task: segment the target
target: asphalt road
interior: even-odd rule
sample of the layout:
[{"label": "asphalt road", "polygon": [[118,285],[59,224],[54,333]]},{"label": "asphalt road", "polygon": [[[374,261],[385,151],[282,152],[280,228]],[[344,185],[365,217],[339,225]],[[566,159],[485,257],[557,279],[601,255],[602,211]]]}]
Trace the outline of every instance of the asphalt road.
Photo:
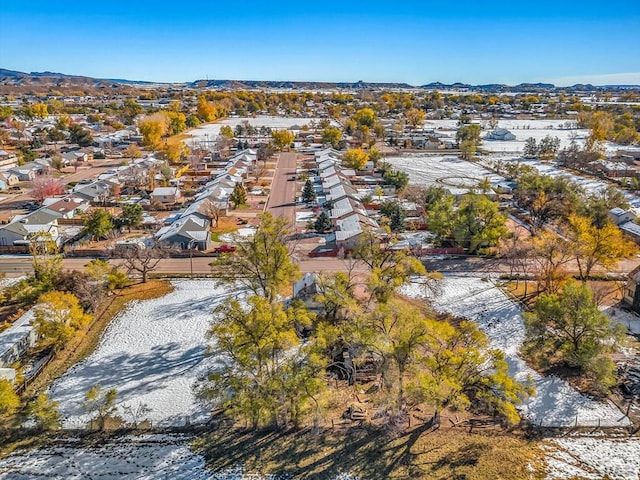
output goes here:
[{"label": "asphalt road", "polygon": [[[211,257],[195,257],[191,259],[187,258],[169,258],[161,259],[153,274],[190,274],[199,275],[211,273],[210,263],[215,259]],[[304,258],[299,263],[302,273],[317,272],[334,272],[346,270],[346,265],[344,261],[336,258]],[[28,256],[0,256],[0,272],[4,272],[10,277],[20,276],[32,272],[32,259]],[[82,270],[92,258],[64,258],[63,263],[64,270]],[[115,265],[121,264],[122,260],[115,259],[108,261]],[[365,271],[364,267],[360,266],[356,271]]]},{"label": "asphalt road", "polygon": [[[508,264],[501,259],[457,256],[437,256],[422,258],[428,271],[439,271],[443,273],[509,273]],[[162,259],[153,273],[162,274],[190,274],[199,275],[211,273],[209,264],[213,261],[213,257],[195,257],[191,259],[187,258],[168,258]],[[344,271],[348,268],[344,260],[333,258],[316,258],[302,257],[297,261],[302,273],[315,272],[331,272]],[[0,256],[0,272],[4,272],[8,276],[19,276],[32,271],[32,259],[28,256]],[[64,258],[63,265],[66,270],[81,270],[92,258]],[[640,264],[640,259],[636,259],[621,261],[611,272],[627,273]],[[353,270],[357,272],[366,272],[365,266],[359,265]],[[121,260],[114,259],[109,261],[115,265],[120,264]],[[569,266],[570,271],[575,270]]]},{"label": "asphalt road", "polygon": [[295,226],[295,220],[296,180],[291,180],[296,174],[296,165],[297,153],[280,153],[277,161],[269,197],[267,204],[267,209],[275,218],[283,218]]}]

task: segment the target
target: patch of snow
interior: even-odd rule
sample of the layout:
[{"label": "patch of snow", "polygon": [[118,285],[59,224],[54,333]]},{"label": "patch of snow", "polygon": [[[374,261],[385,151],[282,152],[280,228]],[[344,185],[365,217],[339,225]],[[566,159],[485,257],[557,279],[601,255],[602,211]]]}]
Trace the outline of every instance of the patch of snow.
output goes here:
[{"label": "patch of snow", "polygon": [[26,279],[26,276],[22,276],[10,278],[1,278],[0,281],[0,290],[8,288],[14,285],[24,279]]},{"label": "patch of snow", "polygon": [[257,230],[253,227],[244,227],[246,228],[241,228],[234,232],[220,235],[218,237],[221,242],[229,243],[233,243],[236,236],[245,237],[250,237],[254,235]]},{"label": "patch of snow", "polygon": [[537,394],[526,400],[519,407],[523,415],[536,425],[553,426],[626,426],[632,423],[612,402],[599,402],[576,391],[565,381],[555,376],[542,376],[529,367],[519,355],[519,350],[524,340],[525,331],[520,307],[490,281],[471,276],[459,276],[447,275],[440,283],[436,296],[430,294],[419,281],[403,288],[402,293],[414,298],[430,297],[432,304],[436,310],[474,321],[489,338],[492,347],[504,351],[510,374],[520,381],[525,381],[530,377],[534,383]]},{"label": "patch of snow", "polygon": [[631,333],[635,335],[640,335],[640,316],[633,312],[626,309],[613,306],[603,307],[603,312],[612,320],[624,326]]},{"label": "patch of snow", "polygon": [[638,480],[640,473],[640,438],[611,439],[584,437],[569,437],[551,440],[546,447],[547,480],[579,478],[599,480],[605,476],[614,480]]},{"label": "patch of snow", "polygon": [[314,219],[317,215],[313,212],[296,212],[296,222],[307,222]]},{"label": "patch of snow", "polygon": [[226,296],[239,294],[238,292],[206,280],[172,281],[176,290],[160,298],[134,302],[112,320],[95,351],[87,358],[73,367],[53,383],[50,390],[52,400],[59,401],[64,428],[83,428],[89,419],[80,406],[86,392],[95,384],[100,384],[104,390],[115,388],[118,392],[117,400],[118,414],[130,422],[123,410],[126,405],[135,408],[144,403],[152,410],[146,417],[155,425],[166,426],[205,421],[208,416],[207,410],[196,402],[192,389],[195,380],[204,373],[215,359],[205,357],[206,345],[205,335],[211,323],[213,308]]},{"label": "patch of snow", "polygon": [[230,480],[238,477],[219,477],[206,470],[204,457],[190,452],[188,443],[191,437],[175,435],[144,435],[123,437],[115,440],[102,441],[91,446],[69,445],[65,444],[44,447],[29,451],[17,451],[0,461],[0,479],[23,480],[38,478],[46,478],[50,480],[90,480],[94,479],[115,480],[126,478],[134,478],[140,480],[175,479],[192,480],[216,478]]},{"label": "patch of snow", "polygon": [[384,159],[395,168],[407,173],[412,184],[427,186],[438,185],[450,189],[462,184],[470,188],[474,187],[485,178],[489,178],[491,183],[496,184],[506,179],[477,164],[460,159],[453,155],[411,154],[396,156],[390,156]]}]

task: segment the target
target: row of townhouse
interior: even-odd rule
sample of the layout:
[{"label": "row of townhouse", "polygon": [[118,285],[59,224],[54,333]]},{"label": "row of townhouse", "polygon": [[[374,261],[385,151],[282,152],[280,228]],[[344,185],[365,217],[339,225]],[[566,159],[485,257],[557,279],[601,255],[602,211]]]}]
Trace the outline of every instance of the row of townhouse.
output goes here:
[{"label": "row of townhouse", "polygon": [[350,169],[346,169],[341,166],[341,152],[328,148],[315,153],[318,175],[321,186],[321,192],[324,196],[325,200],[330,206],[329,215],[335,234],[335,242],[338,249],[343,248],[348,250],[354,247],[362,233],[368,229],[378,229],[379,227],[376,221],[369,216],[349,178],[355,176],[355,172]]},{"label": "row of townhouse", "polygon": [[225,168],[213,174],[214,178],[198,190],[193,201],[171,224],[160,229],[156,234],[157,240],[162,243],[183,249],[207,250],[211,242],[210,232],[211,220],[214,215],[224,216],[228,213],[229,197],[237,184],[242,184],[250,171],[254,168],[256,160],[256,152],[250,149],[239,152],[228,160]]}]

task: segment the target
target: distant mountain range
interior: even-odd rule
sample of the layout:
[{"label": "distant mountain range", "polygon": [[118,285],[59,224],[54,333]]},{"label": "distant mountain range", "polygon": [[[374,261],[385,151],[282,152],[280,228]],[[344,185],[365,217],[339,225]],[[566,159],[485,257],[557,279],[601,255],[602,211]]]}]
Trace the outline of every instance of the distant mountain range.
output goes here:
[{"label": "distant mountain range", "polygon": [[462,83],[447,84],[436,82],[418,86],[414,86],[404,83],[348,82],[259,81],[243,80],[198,80],[193,82],[171,83],[125,80],[127,79],[102,79],[84,76],[63,74],[54,72],[35,72],[27,73],[0,68],[0,93],[7,93],[12,90],[19,92],[29,89],[56,89],[63,90],[74,88],[102,89],[107,88],[115,89],[150,86],[184,87],[194,89],[214,88],[231,89],[246,89],[261,88],[310,90],[333,89],[361,90],[392,89],[458,90],[501,93],[514,92],[541,92],[559,90],[581,92],[612,90],[640,89],[640,85],[616,85],[596,86],[588,84],[578,84],[566,87],[560,87],[547,83],[524,83],[512,86],[501,84],[473,85]]}]

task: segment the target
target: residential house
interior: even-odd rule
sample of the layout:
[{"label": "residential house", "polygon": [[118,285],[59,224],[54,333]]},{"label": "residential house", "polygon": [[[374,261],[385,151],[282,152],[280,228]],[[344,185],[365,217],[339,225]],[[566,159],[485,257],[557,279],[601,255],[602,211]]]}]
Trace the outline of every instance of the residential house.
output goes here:
[{"label": "residential house", "polygon": [[504,141],[511,141],[516,139],[516,136],[506,129],[502,128],[497,128],[485,136],[485,140]]},{"label": "residential house", "polygon": [[77,162],[87,162],[89,159],[87,153],[80,151],[71,151],[62,154],[62,160],[65,165],[71,165]]},{"label": "residential house", "polygon": [[168,187],[156,187],[151,194],[151,201],[155,201],[164,204],[173,204],[177,203],[181,201],[182,197],[179,187],[175,186]]},{"label": "residential house", "polygon": [[0,150],[0,167],[13,167],[17,165],[18,159],[17,155],[14,154],[16,153],[10,153],[5,150]]},{"label": "residential house", "polygon": [[61,218],[70,219],[86,211],[90,207],[90,203],[87,199],[71,195],[63,198],[48,198],[43,201],[43,206],[42,210],[46,212],[52,212],[61,216]]},{"label": "residential house", "polygon": [[640,243],[640,225],[632,221],[629,221],[618,225],[621,230],[637,243]]},{"label": "residential house", "polygon": [[629,273],[627,282],[625,288],[624,292],[623,301],[629,305],[634,312],[640,313],[640,288],[637,286],[640,285],[640,265],[633,270]]},{"label": "residential house", "polygon": [[8,172],[15,174],[18,177],[19,181],[30,181],[34,179],[36,175],[36,171],[31,168],[15,167],[8,170]]},{"label": "residential house", "polygon": [[156,238],[162,243],[183,249],[188,249],[207,250],[211,243],[210,236],[210,220],[200,215],[191,214],[186,216],[182,216],[170,225],[162,228],[156,233]]},{"label": "residential house", "polygon": [[17,175],[16,174],[9,171],[3,171],[5,172],[0,172],[0,179],[2,179],[8,186],[12,186],[18,184],[20,181]]},{"label": "residential house", "polygon": [[11,246],[28,245],[34,236],[38,238],[39,234],[46,235],[50,239],[60,244],[62,238],[59,233],[57,219],[62,216],[54,212],[50,212],[40,209],[32,213],[25,215],[18,215],[8,224],[0,226],[0,246]]},{"label": "residential house", "polygon": [[608,214],[610,220],[616,225],[620,225],[627,222],[635,220],[636,216],[633,212],[617,207],[610,210]]},{"label": "residential house", "polygon": [[27,349],[35,345],[37,338],[36,333],[31,323],[35,315],[33,309],[25,313],[8,328],[0,333],[0,368],[8,368],[20,358],[25,353]]},{"label": "residential house", "polygon": [[73,187],[73,191],[74,195],[88,200],[93,204],[103,204],[107,201],[111,194],[111,189],[110,185],[103,181],[97,181],[87,185],[79,184]]}]

